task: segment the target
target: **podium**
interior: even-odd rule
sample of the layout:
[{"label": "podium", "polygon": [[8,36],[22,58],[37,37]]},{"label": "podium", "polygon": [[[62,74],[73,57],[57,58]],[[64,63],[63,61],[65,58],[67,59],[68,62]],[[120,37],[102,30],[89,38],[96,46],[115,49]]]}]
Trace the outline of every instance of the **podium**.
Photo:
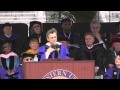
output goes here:
[{"label": "podium", "polygon": [[23,62],[23,75],[24,79],[94,79],[95,76],[94,73],[95,62],[92,60],[84,60],[78,61],[62,60],[46,60],[45,62],[45,60],[42,62]]}]

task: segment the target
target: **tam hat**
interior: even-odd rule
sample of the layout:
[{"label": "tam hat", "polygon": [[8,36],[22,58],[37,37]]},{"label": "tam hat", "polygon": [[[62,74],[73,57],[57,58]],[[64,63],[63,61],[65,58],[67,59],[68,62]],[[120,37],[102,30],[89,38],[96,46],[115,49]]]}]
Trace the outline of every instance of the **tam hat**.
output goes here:
[{"label": "tam hat", "polygon": [[21,57],[22,55],[22,60],[27,57],[32,57],[33,59],[35,55],[34,54],[23,52],[25,53],[22,53]]},{"label": "tam hat", "polygon": [[[119,42],[118,38],[120,38],[120,35],[118,34],[114,34],[116,35],[111,36],[110,40],[110,44],[114,43],[115,42]],[[117,38],[117,39],[116,40],[116,38]]]},{"label": "tam hat", "polygon": [[32,28],[34,24],[39,24],[41,27],[41,22],[37,21],[32,21],[31,20],[30,25]]},{"label": "tam hat", "polygon": [[[29,30],[31,30],[34,24],[39,24],[41,29],[43,28],[43,26],[41,22],[37,21],[31,21],[30,23]],[[43,31],[42,29],[41,31]]]}]

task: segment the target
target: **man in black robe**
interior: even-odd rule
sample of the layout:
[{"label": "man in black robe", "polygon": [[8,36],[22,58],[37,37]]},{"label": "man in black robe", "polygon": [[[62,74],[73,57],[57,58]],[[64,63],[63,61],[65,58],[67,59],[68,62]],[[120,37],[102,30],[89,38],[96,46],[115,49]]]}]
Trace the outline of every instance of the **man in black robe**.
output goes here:
[{"label": "man in black robe", "polygon": [[81,47],[78,49],[77,50],[75,53],[77,57],[75,60],[94,60],[95,62],[95,75],[103,75],[104,73],[104,67],[105,55],[104,57],[105,53],[105,50],[102,45],[103,44],[99,44],[95,45],[93,44],[95,40],[94,37],[95,36],[91,33],[86,33],[85,36],[85,41],[86,45]]}]

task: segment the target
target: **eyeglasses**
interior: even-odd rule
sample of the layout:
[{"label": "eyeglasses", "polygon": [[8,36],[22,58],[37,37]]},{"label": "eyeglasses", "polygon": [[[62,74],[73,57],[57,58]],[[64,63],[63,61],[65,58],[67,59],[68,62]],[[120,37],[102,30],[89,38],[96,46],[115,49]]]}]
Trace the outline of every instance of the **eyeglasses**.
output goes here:
[{"label": "eyeglasses", "polygon": [[32,27],[34,28],[41,27],[38,25],[36,26]]},{"label": "eyeglasses", "polygon": [[35,59],[31,58],[24,58],[23,61],[26,62],[33,61]]}]

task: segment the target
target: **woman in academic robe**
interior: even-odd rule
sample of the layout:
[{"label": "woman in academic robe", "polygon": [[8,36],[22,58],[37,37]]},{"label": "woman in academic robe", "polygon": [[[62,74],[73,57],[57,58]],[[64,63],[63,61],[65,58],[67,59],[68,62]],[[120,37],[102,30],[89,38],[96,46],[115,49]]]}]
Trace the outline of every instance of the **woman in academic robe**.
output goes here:
[{"label": "woman in academic robe", "polygon": [[45,34],[43,31],[43,24],[41,22],[37,21],[32,21],[31,20],[29,29],[30,33],[30,37],[38,37],[39,41],[39,45],[41,46],[45,44],[47,42]]},{"label": "woman in academic robe", "polygon": [[41,22],[37,21],[31,21],[29,24],[29,37],[27,38],[25,44],[24,42],[24,46],[25,50],[24,51],[28,50],[29,48],[29,42],[30,38],[38,37],[36,38],[38,38],[39,46],[41,46],[45,44],[46,44],[47,40],[46,39],[45,33],[43,31],[43,24]]},{"label": "woman in academic robe", "polygon": [[42,62],[43,59],[47,59],[50,58],[55,59],[53,58],[58,58],[62,59],[62,58],[66,59],[71,58],[69,56],[69,52],[67,46],[62,44],[63,43],[57,42],[57,32],[55,28],[53,28],[49,30],[48,31],[46,34],[46,36],[48,43],[44,44],[46,45],[41,46],[39,50],[38,51],[38,55],[41,55],[40,61]]},{"label": "woman in academic robe", "polygon": [[3,79],[22,79],[23,78],[22,71],[22,66],[21,68],[20,63],[19,56],[17,54],[12,51],[12,45],[10,41],[4,41],[3,46],[2,44],[1,50],[2,54],[0,54],[0,78]]},{"label": "woman in academic robe", "polygon": [[116,56],[115,61],[115,66],[111,67],[113,68],[108,68],[104,75],[104,79],[120,79],[120,51],[119,54]]},{"label": "woman in academic robe", "polygon": [[22,53],[21,55],[25,53],[29,54],[33,54],[34,56],[37,55],[37,56],[40,60],[40,56],[38,55],[37,54],[37,53],[39,49],[39,39],[35,36],[33,37],[29,37],[29,49]]}]

